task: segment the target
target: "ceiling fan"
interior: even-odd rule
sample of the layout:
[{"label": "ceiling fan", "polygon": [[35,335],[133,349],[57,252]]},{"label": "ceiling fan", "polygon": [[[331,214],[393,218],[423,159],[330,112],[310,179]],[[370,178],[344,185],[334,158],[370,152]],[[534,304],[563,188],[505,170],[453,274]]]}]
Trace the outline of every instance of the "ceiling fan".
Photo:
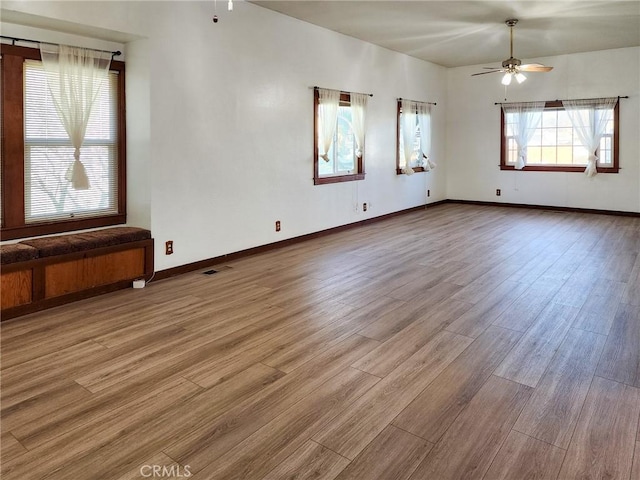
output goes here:
[{"label": "ceiling fan", "polygon": [[502,62],[502,68],[499,69],[495,67],[483,67],[486,69],[490,69],[490,71],[472,74],[472,76],[482,75],[491,73],[504,72],[504,74],[501,83],[506,86],[510,85],[512,80],[514,77],[518,83],[524,82],[527,78],[522,72],[550,72],[554,67],[544,66],[545,65],[535,63],[531,64],[522,64],[521,60],[513,57],[513,27],[518,23],[518,19],[509,19],[504,22],[510,29],[510,58]]}]

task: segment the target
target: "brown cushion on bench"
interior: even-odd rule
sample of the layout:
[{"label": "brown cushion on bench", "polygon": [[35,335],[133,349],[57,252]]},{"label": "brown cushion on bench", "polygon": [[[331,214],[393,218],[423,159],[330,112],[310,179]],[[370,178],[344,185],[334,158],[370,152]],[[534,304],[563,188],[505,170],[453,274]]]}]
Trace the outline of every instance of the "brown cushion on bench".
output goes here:
[{"label": "brown cushion on bench", "polygon": [[30,246],[17,243],[15,244],[0,245],[0,264],[5,265],[34,259],[38,257],[38,250]]},{"label": "brown cushion on bench", "polygon": [[46,257],[76,252],[85,251],[93,249],[138,241],[152,238],[149,230],[133,227],[116,227],[106,229],[81,233],[48,237],[26,240],[20,243],[31,246],[37,249],[40,257]]}]

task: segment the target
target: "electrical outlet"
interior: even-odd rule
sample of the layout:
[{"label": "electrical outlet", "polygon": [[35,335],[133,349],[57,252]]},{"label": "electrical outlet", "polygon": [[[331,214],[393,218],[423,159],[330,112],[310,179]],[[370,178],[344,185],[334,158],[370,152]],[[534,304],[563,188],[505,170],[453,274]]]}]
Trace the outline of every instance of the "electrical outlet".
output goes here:
[{"label": "electrical outlet", "polygon": [[165,247],[166,247],[165,252],[166,255],[170,255],[174,253],[173,248],[173,241],[171,240],[167,241],[166,240]]},{"label": "electrical outlet", "polygon": [[276,232],[280,232],[281,230],[281,223],[279,220],[275,222],[275,230]]},{"label": "electrical outlet", "polygon": [[501,196],[501,189],[496,189],[496,196]]},{"label": "electrical outlet", "polygon": [[431,190],[427,189],[427,197],[430,197],[430,191]]},{"label": "electrical outlet", "polygon": [[367,203],[363,203],[363,211],[365,211],[366,213],[367,209]]}]

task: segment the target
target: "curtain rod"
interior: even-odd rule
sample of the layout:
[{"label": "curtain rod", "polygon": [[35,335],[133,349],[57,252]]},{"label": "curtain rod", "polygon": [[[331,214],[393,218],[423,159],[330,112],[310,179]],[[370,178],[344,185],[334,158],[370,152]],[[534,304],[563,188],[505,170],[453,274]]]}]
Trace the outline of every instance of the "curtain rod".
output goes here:
[{"label": "curtain rod", "polygon": [[[573,100],[571,101],[580,100],[596,100],[602,98],[608,98],[627,99],[630,97],[628,96],[619,96],[615,97],[599,97],[584,99],[566,99],[569,100]],[[494,105],[503,105],[513,103],[529,103],[527,102],[495,102]],[[564,100],[562,100],[556,99],[555,102],[559,102]]]},{"label": "curtain rod", "polygon": [[404,99],[400,97],[396,99],[399,101],[406,100],[412,102],[424,104],[435,105],[437,105],[437,103],[435,102],[421,101],[408,99]]},{"label": "curtain rod", "polygon": [[354,93],[359,93],[363,95],[367,95],[371,97],[373,97],[373,94],[358,92],[352,92],[334,89],[327,88],[315,86],[310,88],[312,88],[315,90],[321,89],[328,90],[337,91],[337,92],[349,94]]},{"label": "curtain rod", "polygon": [[[12,45],[16,46],[15,45],[16,42],[23,42],[41,44],[47,44],[56,45],[49,42],[42,42],[37,40],[33,40],[27,39],[8,36],[0,35],[0,38],[10,40],[12,41]],[[91,50],[107,53],[111,53],[112,57],[121,55],[123,53],[120,51],[113,51],[94,49],[88,49]]]}]

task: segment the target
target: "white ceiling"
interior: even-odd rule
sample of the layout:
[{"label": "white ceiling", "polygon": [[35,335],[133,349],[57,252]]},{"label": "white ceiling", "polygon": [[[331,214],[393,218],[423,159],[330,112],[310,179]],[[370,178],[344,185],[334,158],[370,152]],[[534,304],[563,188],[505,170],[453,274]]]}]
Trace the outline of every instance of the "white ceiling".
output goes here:
[{"label": "white ceiling", "polygon": [[640,45],[640,0],[614,1],[565,0],[541,1],[460,1],[456,0],[440,1],[421,0],[413,1],[375,1],[251,0],[256,4],[331,30],[447,67],[496,63],[509,57],[509,32],[503,21],[509,18],[516,18],[520,20],[514,31],[514,56],[523,60],[539,57],[635,46]]}]

